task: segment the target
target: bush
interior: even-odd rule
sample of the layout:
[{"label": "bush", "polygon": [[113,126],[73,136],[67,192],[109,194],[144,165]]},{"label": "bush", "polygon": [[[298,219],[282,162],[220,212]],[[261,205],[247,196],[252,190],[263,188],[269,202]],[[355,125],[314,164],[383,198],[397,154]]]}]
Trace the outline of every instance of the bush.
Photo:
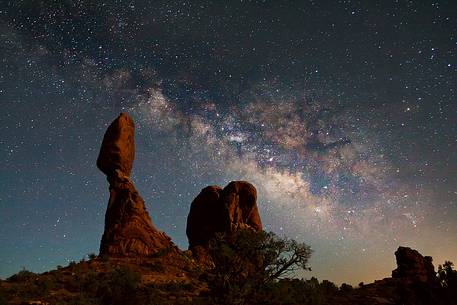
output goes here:
[{"label": "bush", "polygon": [[122,305],[139,304],[141,278],[140,274],[126,267],[120,267],[105,274],[101,274],[91,271],[81,280],[81,294],[85,301],[86,302],[92,301],[94,303],[105,305]]},{"label": "bush", "polygon": [[457,271],[452,269],[454,265],[453,263],[449,261],[445,261],[444,265],[439,265],[438,268],[437,276],[439,281],[440,281],[441,286],[446,287],[450,287],[457,288]]},{"label": "bush", "polygon": [[101,304],[112,305],[125,305],[136,304],[138,303],[137,296],[137,291],[141,282],[141,275],[138,273],[128,268],[124,267],[113,271],[108,274],[108,279],[103,286],[99,288],[97,292],[101,300]]},{"label": "bush", "polygon": [[324,293],[328,295],[332,295],[336,293],[338,290],[337,286],[332,282],[327,280],[323,280],[321,284],[321,288],[323,289]]},{"label": "bush", "polygon": [[88,273],[81,281],[80,284],[81,294],[85,296],[95,296],[97,295],[97,291],[102,280],[98,277],[97,273],[91,270]]},{"label": "bush", "polygon": [[349,292],[353,290],[353,287],[350,285],[346,283],[343,283],[340,287],[340,291],[345,292]]},{"label": "bush", "polygon": [[17,273],[6,279],[9,281],[16,282],[26,281],[36,277],[36,274],[32,272],[27,270],[23,267],[23,269]]}]

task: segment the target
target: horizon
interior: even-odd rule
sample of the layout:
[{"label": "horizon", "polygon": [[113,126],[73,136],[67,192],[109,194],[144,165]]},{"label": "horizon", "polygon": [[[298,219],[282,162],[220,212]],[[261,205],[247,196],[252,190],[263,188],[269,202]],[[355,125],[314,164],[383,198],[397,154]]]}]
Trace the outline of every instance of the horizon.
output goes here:
[{"label": "horizon", "polygon": [[388,277],[395,268],[394,250],[405,245],[433,258],[435,269],[446,260],[457,262],[457,95],[457,3],[438,1],[371,4],[358,2],[282,2],[252,1],[219,5],[208,1],[147,3],[143,1],[112,3],[45,3],[38,5],[10,2],[0,12],[2,58],[0,96],[3,109],[0,118],[4,131],[0,139],[1,172],[0,177],[0,278],[5,278],[25,268],[38,273],[78,260],[90,253],[98,253],[109,194],[107,181],[95,164],[106,128],[121,111],[128,112],[135,121],[136,155],[131,176],[156,227],[170,236],[179,249],[187,249],[186,220],[192,200],[208,185],[226,186],[232,180],[247,180],[257,188],[259,210],[265,230],[304,242],[314,250],[309,264],[313,270],[297,276],[357,285]]}]

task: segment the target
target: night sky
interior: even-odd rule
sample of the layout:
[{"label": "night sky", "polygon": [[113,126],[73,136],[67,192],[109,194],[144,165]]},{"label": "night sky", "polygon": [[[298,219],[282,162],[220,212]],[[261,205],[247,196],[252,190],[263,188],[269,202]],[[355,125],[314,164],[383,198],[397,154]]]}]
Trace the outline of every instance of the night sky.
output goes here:
[{"label": "night sky", "polygon": [[297,275],[355,284],[389,276],[395,265],[394,252],[399,245],[409,246],[434,257],[435,267],[446,260],[457,261],[457,1],[197,1],[13,1],[0,1],[0,123],[0,278],[4,278],[24,268],[40,273],[98,251],[109,193],[106,177],[94,166],[106,127],[122,111],[128,112],[136,122],[136,156],[132,179],[146,203],[154,224],[167,233],[180,248],[187,249],[186,219],[192,199],[207,185],[225,185],[232,180],[248,180],[257,187],[259,208],[266,230],[308,243],[314,251],[311,263],[313,271]]}]

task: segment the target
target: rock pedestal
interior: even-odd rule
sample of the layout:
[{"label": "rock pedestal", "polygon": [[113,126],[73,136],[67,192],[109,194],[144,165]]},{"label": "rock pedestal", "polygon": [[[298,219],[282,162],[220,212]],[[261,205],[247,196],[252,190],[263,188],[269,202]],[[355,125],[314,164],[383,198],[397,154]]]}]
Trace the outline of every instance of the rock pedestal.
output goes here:
[{"label": "rock pedestal", "polygon": [[130,178],[135,153],[134,136],[134,122],[126,113],[121,113],[119,117],[110,125],[105,134],[97,163],[98,168],[107,175],[107,179],[109,183],[110,196],[105,218],[105,227],[100,246],[100,255],[121,257],[126,256],[150,256],[173,246],[169,237],[155,228],[145,207],[144,201],[135,188]]}]

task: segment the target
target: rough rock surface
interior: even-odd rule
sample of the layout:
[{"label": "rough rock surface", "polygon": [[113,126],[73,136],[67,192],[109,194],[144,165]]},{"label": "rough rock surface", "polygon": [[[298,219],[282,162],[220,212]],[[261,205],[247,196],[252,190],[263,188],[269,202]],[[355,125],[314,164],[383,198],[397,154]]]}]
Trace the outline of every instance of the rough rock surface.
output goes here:
[{"label": "rough rock surface", "polygon": [[397,269],[392,271],[392,278],[400,278],[404,280],[416,282],[430,282],[435,280],[436,276],[432,262],[432,257],[428,256],[422,256],[419,252],[408,247],[399,247],[395,253],[397,264]]},{"label": "rough rock surface", "polygon": [[104,136],[100,152],[97,161],[97,167],[109,177],[117,170],[121,171],[125,176],[129,177],[132,169],[135,154],[134,133],[134,123],[131,117],[125,113],[121,113],[118,118],[115,119],[108,128]]},{"label": "rough rock surface", "polygon": [[255,187],[250,183],[243,181],[232,181],[222,190],[221,199],[222,203],[228,216],[228,225],[230,226],[229,230],[233,230],[239,227],[250,227],[258,231],[262,230],[262,225],[256,201],[257,199],[257,192]]},{"label": "rough rock surface", "polygon": [[243,228],[248,227],[258,231],[262,230],[262,225],[256,202],[257,194],[255,187],[250,183],[243,181],[232,181],[223,189],[218,186],[209,186],[203,189],[197,197],[193,200],[187,220],[187,227],[186,232],[189,242],[189,249],[199,251],[199,247],[207,247],[209,240],[218,232],[230,232],[239,228]]},{"label": "rough rock surface", "polygon": [[187,221],[186,233],[189,240],[189,247],[192,248],[201,245],[206,245],[215,232],[223,232],[225,227],[224,221],[225,219],[223,206],[219,203],[220,195],[222,191],[222,188],[218,186],[209,186],[204,188],[196,198],[192,202]]},{"label": "rough rock surface", "polygon": [[100,256],[149,256],[168,248],[174,247],[169,237],[155,228],[152,223],[143,201],[129,177],[132,167],[135,153],[134,138],[134,122],[126,113],[121,113],[119,117],[110,125],[105,134],[97,163],[98,168],[105,173],[109,182],[110,197],[105,217],[105,227],[100,246]]}]

